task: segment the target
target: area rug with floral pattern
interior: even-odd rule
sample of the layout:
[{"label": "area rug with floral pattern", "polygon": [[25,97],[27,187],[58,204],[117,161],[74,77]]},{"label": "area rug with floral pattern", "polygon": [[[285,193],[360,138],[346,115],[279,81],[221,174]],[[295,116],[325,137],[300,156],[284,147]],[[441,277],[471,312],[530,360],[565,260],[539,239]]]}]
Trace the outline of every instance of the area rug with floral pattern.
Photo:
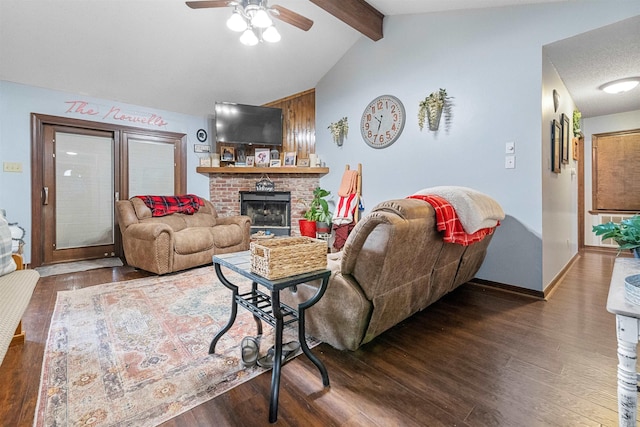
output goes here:
[{"label": "area rug with floral pattern", "polygon": [[[244,368],[241,362],[240,342],[244,336],[256,336],[256,325],[251,313],[240,308],[234,325],[218,342],[215,355],[208,355],[208,347],[213,336],[227,324],[231,307],[231,292],[219,282],[211,266],[181,273],[94,286],[76,290],[58,292],[45,351],[34,426],[100,425],[137,426],[156,426],[266,371],[258,366]],[[272,327],[265,325],[260,343],[260,353],[264,354],[273,343]],[[250,289],[250,282],[237,274],[225,269],[225,275],[243,291]],[[295,325],[284,330],[284,342],[298,339]],[[311,348],[318,344],[314,339],[306,338]]]}]

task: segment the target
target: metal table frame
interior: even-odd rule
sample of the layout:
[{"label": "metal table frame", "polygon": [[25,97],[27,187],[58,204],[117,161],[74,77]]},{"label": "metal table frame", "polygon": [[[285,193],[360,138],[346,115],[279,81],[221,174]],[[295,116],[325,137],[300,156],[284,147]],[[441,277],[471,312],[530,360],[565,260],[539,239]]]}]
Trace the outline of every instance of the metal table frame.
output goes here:
[{"label": "metal table frame", "polygon": [[[214,336],[209,348],[209,354],[215,353],[215,348],[218,341],[231,327],[236,320],[238,304],[252,313],[256,322],[258,335],[262,334],[262,319],[275,328],[275,356],[272,371],[270,406],[269,413],[269,422],[274,423],[277,419],[279,389],[282,360],[282,337],[284,325],[298,321],[298,338],[303,352],[316,366],[319,370],[325,387],[329,386],[329,379],[327,371],[322,362],[310,351],[305,338],[305,310],[315,304],[322,297],[326,290],[330,275],[330,270],[320,270],[274,280],[270,280],[251,272],[250,251],[239,252],[212,256],[216,275],[223,285],[232,291],[233,296],[230,317],[228,323]],[[321,279],[321,285],[315,295],[308,300],[298,305],[297,310],[290,307],[280,302],[280,291],[315,279]],[[230,282],[224,275],[222,271],[223,266],[253,281],[251,291],[240,295],[238,287]],[[269,291],[269,295],[257,289],[259,285],[263,286]]]}]

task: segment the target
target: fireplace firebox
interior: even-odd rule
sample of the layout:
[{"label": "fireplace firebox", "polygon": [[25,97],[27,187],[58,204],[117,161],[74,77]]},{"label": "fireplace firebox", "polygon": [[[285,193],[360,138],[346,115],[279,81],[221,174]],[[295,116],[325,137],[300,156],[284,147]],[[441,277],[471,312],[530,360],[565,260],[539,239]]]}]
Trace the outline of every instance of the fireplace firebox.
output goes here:
[{"label": "fireplace firebox", "polygon": [[271,191],[267,192],[253,191],[240,191],[240,204],[241,214],[249,216],[252,222],[251,229],[252,234],[259,231],[264,231],[279,236],[286,236],[291,234],[291,192]]}]

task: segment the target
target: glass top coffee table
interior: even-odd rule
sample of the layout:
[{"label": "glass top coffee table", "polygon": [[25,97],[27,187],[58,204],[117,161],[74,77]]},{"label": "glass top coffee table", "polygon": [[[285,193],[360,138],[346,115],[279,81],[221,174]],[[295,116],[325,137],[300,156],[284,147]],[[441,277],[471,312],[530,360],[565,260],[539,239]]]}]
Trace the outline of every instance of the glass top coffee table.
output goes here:
[{"label": "glass top coffee table", "polygon": [[[271,393],[269,415],[269,422],[273,423],[277,420],[278,400],[281,368],[282,362],[282,337],[284,325],[298,321],[298,338],[303,352],[316,366],[320,372],[324,387],[329,386],[329,379],[327,371],[323,363],[310,351],[305,338],[305,310],[320,300],[326,290],[331,272],[326,269],[309,272],[274,280],[270,280],[257,274],[251,272],[251,256],[250,251],[245,251],[212,256],[216,275],[223,285],[232,291],[233,297],[230,318],[226,326],[215,335],[210,345],[209,354],[215,353],[215,348],[218,341],[231,327],[234,323],[237,315],[238,304],[253,313],[257,325],[258,335],[262,334],[262,319],[275,328],[274,363],[272,370]],[[321,279],[321,285],[315,295],[308,300],[298,305],[297,310],[280,302],[280,290],[292,288],[299,284],[312,281],[317,279]],[[252,284],[251,291],[244,294],[240,294],[237,286],[231,283],[224,275],[222,270],[223,266],[251,280]],[[264,287],[268,293],[258,289],[258,285]]]}]

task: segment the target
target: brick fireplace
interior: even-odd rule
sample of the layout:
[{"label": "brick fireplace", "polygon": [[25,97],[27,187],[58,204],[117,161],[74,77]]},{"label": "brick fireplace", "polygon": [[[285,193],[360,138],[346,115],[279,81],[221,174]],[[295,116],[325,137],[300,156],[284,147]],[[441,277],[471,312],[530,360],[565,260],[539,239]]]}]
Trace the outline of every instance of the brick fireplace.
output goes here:
[{"label": "brick fireplace", "polygon": [[[250,173],[239,173],[234,171],[234,173],[214,172],[209,173],[209,180],[210,199],[220,216],[240,215],[240,191],[256,191],[256,182],[263,178],[262,174]],[[310,201],[313,196],[313,191],[319,184],[320,176],[325,173],[266,173],[270,180],[274,182],[276,191],[289,191],[291,195],[291,236],[300,236],[298,222],[304,211],[304,205],[300,203],[300,200]]]}]

